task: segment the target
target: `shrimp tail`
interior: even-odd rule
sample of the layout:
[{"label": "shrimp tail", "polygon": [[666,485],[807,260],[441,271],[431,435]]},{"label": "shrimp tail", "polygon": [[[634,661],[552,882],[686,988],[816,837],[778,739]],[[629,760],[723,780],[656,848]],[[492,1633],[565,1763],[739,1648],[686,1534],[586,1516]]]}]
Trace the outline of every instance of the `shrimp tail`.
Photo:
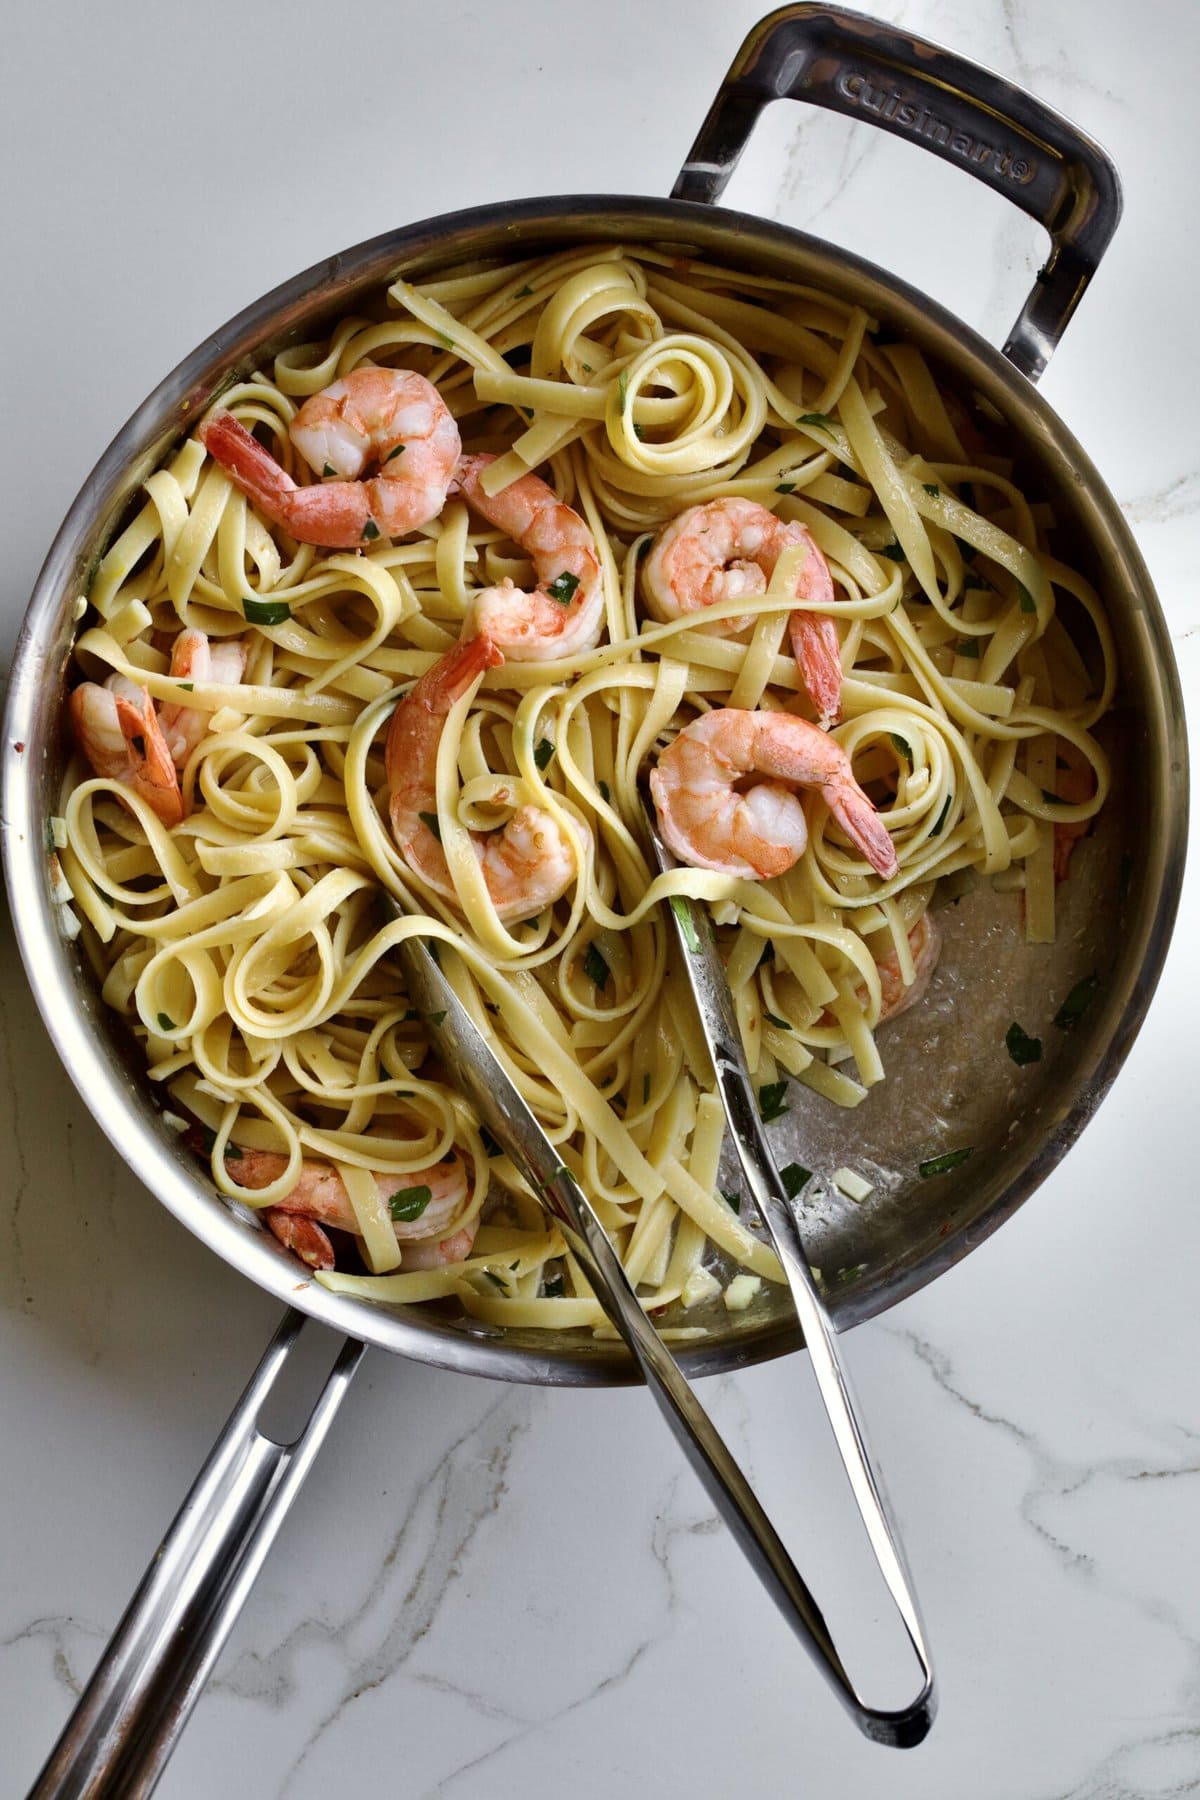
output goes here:
[{"label": "shrimp tail", "polygon": [[793,651],[805,689],[816,708],[821,729],[827,729],[840,721],[842,714],[842,671],[839,635],[834,621],[829,617],[796,610],[790,617],[790,634]]},{"label": "shrimp tail", "polygon": [[899,865],[893,841],[882,819],[855,785],[830,782],[822,790],[831,813],[846,834],[862,853],[875,871],[886,880],[896,875]]},{"label": "shrimp tail", "polygon": [[263,1209],[262,1216],[272,1233],[283,1246],[292,1251],[312,1269],[326,1271],[335,1268],[335,1256],[331,1242],[325,1231],[313,1220],[288,1211],[281,1207],[270,1207]]},{"label": "shrimp tail", "polygon": [[177,771],[148,690],[142,688],[140,706],[119,692],[113,696],[118,724],[129,750],[130,762],[129,786],[150,805],[160,820],[169,827],[179,824],[185,815]]},{"label": "shrimp tail", "polygon": [[197,434],[202,444],[240,490],[274,516],[296,490],[296,484],[266,448],[230,413],[219,410],[201,425]]}]

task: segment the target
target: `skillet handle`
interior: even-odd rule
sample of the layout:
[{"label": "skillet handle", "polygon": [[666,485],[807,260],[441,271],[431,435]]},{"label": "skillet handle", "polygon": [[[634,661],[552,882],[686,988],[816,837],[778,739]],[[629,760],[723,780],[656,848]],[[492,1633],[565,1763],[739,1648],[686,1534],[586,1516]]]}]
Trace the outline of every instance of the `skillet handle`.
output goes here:
[{"label": "skillet handle", "polygon": [[1122,201],[1117,171],[1104,150],[1063,115],[993,72],[936,45],[858,13],[820,4],[796,4],[779,9],[752,29],[734,60],[675,183],[672,198],[715,204],[732,174],[763,106],[779,97],[804,100],[903,137],[973,175],[1036,219],[1050,234],[1052,248],[1003,349],[1020,371],[1035,382],[1058,343],[1118,224]]},{"label": "skillet handle", "polygon": [[279,1444],[260,1430],[258,1418],[295,1345],[306,1319],[293,1309],[286,1315],[175,1518],[29,1796],[29,1800],[141,1800],[153,1790],[356,1371],[366,1346],[347,1338],[301,1430],[292,1443]]}]

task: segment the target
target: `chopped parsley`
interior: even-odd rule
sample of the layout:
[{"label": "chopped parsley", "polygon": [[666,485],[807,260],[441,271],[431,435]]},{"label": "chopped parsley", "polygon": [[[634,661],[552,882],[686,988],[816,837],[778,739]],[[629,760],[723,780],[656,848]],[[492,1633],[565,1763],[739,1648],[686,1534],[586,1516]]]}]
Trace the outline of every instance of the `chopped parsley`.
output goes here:
[{"label": "chopped parsley", "polygon": [[818,412],[811,412],[800,416],[796,421],[797,425],[820,429],[832,434],[837,423],[831,416]]},{"label": "chopped parsley", "polygon": [[437,813],[423,812],[418,813],[419,819],[435,837],[439,844],[443,842]]},{"label": "chopped parsley", "polygon": [[930,835],[936,836],[941,834],[953,801],[953,795],[948,793]]},{"label": "chopped parsley", "polygon": [[925,493],[931,497],[939,497],[941,492],[939,484],[935,483],[923,483],[922,485]]},{"label": "chopped parsley", "polygon": [[811,1177],[812,1172],[798,1163],[793,1162],[780,1169],[780,1176],[786,1193],[789,1199],[795,1199]]},{"label": "chopped parsley", "polygon": [[175,1032],[177,1028],[175,1022],[167,1015],[161,1011],[156,1014],[157,1023],[160,1029],[163,1033],[168,1034]]},{"label": "chopped parsley", "polygon": [[455,340],[451,337],[441,332],[436,332],[437,341],[446,349],[453,350],[457,348]]},{"label": "chopped parsley", "polygon": [[447,1016],[446,1010],[442,1009],[426,1015],[427,1021],[436,1028],[440,1028],[443,1024]]},{"label": "chopped parsley", "polygon": [[780,1082],[764,1084],[758,1091],[760,1117],[764,1123],[773,1122],[788,1112],[789,1108],[784,1098],[788,1083],[786,1078]]},{"label": "chopped parsley", "polygon": [[764,1008],[763,1012],[763,1016],[772,1026],[785,1031],[792,1031],[793,1027],[788,1021]]},{"label": "chopped parsley", "polygon": [[482,1274],[499,1289],[501,1293],[508,1297],[509,1291],[508,1284],[500,1275],[489,1269],[485,1269]]},{"label": "chopped parsley", "polygon": [[878,554],[896,562],[903,562],[907,560],[905,552],[897,540],[894,540],[881,548]]},{"label": "chopped parsley", "polygon": [[[204,1154],[211,1156],[216,1144],[216,1134],[209,1126],[201,1124],[199,1128]],[[240,1160],[243,1156],[243,1149],[232,1141],[227,1141],[224,1148],[224,1160]]]},{"label": "chopped parsley", "polygon": [[1041,1040],[1028,1035],[1015,1020],[1010,1026],[1004,1038],[1010,1059],[1019,1067],[1041,1060],[1043,1051]]},{"label": "chopped parsley", "polygon": [[182,690],[190,692],[194,691],[194,683],[190,681],[181,681],[178,685]]},{"label": "chopped parsley", "polygon": [[251,623],[261,625],[277,625],[292,617],[290,605],[285,601],[258,601],[247,595],[242,602],[243,616]]},{"label": "chopped parsley", "polygon": [[402,1015],[401,1023],[405,1023],[419,1020],[421,1015],[416,1009],[409,1009]]},{"label": "chopped parsley", "polygon": [[963,561],[969,564],[973,563],[978,554],[977,549],[959,537],[955,536],[954,540],[958,548]]},{"label": "chopped parsley", "polygon": [[603,989],[608,983],[611,977],[609,965],[596,944],[590,944],[583,960],[583,968],[585,973],[597,989]]},{"label": "chopped parsley", "polygon": [[895,732],[889,734],[891,742],[898,755],[904,758],[911,769],[913,762],[912,751],[908,741]]},{"label": "chopped parsley", "polygon": [[607,783],[600,779],[597,784],[601,797],[606,804],[610,804],[611,800],[611,793]]},{"label": "chopped parsley", "polygon": [[719,1190],[721,1196],[734,1213],[740,1215],[741,1201],[741,1195],[735,1190]]},{"label": "chopped parsley", "polygon": [[1094,971],[1074,985],[1055,1017],[1053,1022],[1058,1029],[1065,1031],[1072,1030],[1084,1016],[1091,1004],[1099,985],[1099,975]]},{"label": "chopped parsley", "polygon": [[1042,799],[1045,803],[1053,805],[1065,804],[1055,792],[1042,789],[1041,794]]},{"label": "chopped parsley", "polygon": [[376,539],[380,536],[380,532],[379,528],[372,519],[368,519],[361,534],[364,541],[372,541]]},{"label": "chopped parsley", "polygon": [[336,473],[332,465],[327,461],[323,464],[322,473],[323,477],[332,477]]},{"label": "chopped parsley", "polygon": [[531,285],[527,284],[516,291],[514,297],[519,298],[528,297],[533,294],[533,289]]},{"label": "chopped parsley", "polygon": [[1032,595],[1026,586],[1018,581],[1017,585],[1021,612],[1036,613],[1036,603]]},{"label": "chopped parsley", "polygon": [[980,645],[977,637],[960,640],[956,647],[956,653],[963,658],[978,660],[980,656]]},{"label": "chopped parsley", "polygon": [[935,1177],[955,1169],[968,1160],[973,1153],[973,1145],[964,1148],[948,1152],[918,1164],[918,1173],[923,1178]]},{"label": "chopped parsley", "polygon": [[755,966],[756,970],[762,967],[768,962],[774,960],[774,945],[769,939],[764,941],[763,949]]},{"label": "chopped parsley", "polygon": [[388,1202],[388,1208],[391,1219],[395,1222],[412,1221],[422,1217],[432,1198],[432,1189],[426,1185],[420,1185],[399,1190],[392,1195]]},{"label": "chopped parsley", "polygon": [[688,900],[683,896],[670,896],[670,906],[679,924],[680,930],[686,949],[693,954],[698,954],[702,947]]},{"label": "chopped parsley", "polygon": [[794,482],[785,482],[778,484],[775,488],[775,493],[783,495],[791,494],[795,489],[797,484]]},{"label": "chopped parsley", "polygon": [[580,584],[580,578],[565,570],[552,582],[548,584],[546,591],[551,598],[563,605],[569,605]]},{"label": "chopped parsley", "polygon": [[398,442],[388,453],[384,460],[385,464],[405,452],[406,446],[404,442]]},{"label": "chopped parsley", "polygon": [[555,748],[554,742],[547,738],[541,738],[534,751],[534,761],[539,771],[544,771],[554,756]]}]

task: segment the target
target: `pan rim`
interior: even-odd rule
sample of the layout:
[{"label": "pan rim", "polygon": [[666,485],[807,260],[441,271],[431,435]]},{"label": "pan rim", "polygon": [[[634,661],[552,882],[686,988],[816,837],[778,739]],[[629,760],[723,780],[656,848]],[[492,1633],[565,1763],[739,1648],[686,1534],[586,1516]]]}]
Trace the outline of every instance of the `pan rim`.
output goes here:
[{"label": "pan rim", "polygon": [[[463,260],[463,240],[500,233],[516,249],[543,236],[584,243],[592,234],[712,238],[715,228],[737,235],[750,262],[765,248],[826,264],[864,300],[918,312],[929,336],[942,339],[993,403],[1016,403],[1038,427],[1034,451],[1065,456],[1107,543],[1117,550],[1115,584],[1134,608],[1148,658],[1160,670],[1160,716],[1150,734],[1171,793],[1148,882],[1155,898],[1142,919],[1137,975],[1118,1008],[1115,997],[1095,1033],[1098,1050],[1070,1109],[998,1196],[943,1246],[868,1288],[831,1295],[831,1312],[840,1331],[886,1310],[950,1268],[1017,1210],[1068,1150],[1112,1083],[1144,1019],[1162,968],[1179,902],[1187,833],[1187,755],[1180,684],[1163,615],[1147,571],[1119,508],[1089,458],[1048,403],[996,348],[929,296],[849,251],[755,215],[683,201],[603,194],[552,196],[464,209],[378,235],[310,266],[251,303],[195,347],[144,399],[106,447],[67,512],[33,588],[14,656],[6,713],[2,780],[3,858],[15,933],[36,1003],[61,1059],[82,1098],[125,1162],[174,1216],[229,1264],[284,1302],[351,1336],[438,1366],[537,1385],[608,1386],[637,1380],[622,1345],[537,1351],[507,1339],[329,1293],[299,1273],[297,1266],[170,1155],[147,1115],[156,1110],[105,1052],[105,1030],[89,1020],[61,969],[74,955],[59,937],[44,872],[43,817],[35,806],[45,775],[32,769],[31,747],[46,734],[44,697],[86,548],[107,532],[150,461],[207,406],[224,373],[254,349],[282,335],[287,318],[334,307],[336,292],[429,254]],[[680,1350],[680,1360],[692,1376],[733,1369],[799,1348],[799,1331],[786,1322]]]}]

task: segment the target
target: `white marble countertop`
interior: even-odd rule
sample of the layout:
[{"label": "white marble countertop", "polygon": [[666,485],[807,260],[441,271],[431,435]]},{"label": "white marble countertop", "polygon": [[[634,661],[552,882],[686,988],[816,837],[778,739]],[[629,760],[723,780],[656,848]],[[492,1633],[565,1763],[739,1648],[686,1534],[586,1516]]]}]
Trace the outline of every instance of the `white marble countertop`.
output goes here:
[{"label": "white marble countertop", "polygon": [[[749,1576],[641,1392],[553,1393],[470,1380],[372,1353],[160,1786],[166,1797],[513,1796],[806,1792],[826,1800],[1161,1800],[1200,1789],[1199,1314],[1192,1038],[1200,969],[1200,898],[1194,878],[1150,1018],[1100,1115],[1032,1203],[956,1270],[846,1341],[909,1552],[940,1674],[941,1715],[926,1745],[902,1756],[860,1741]],[[3,633],[7,653],[43,552],[77,486],[130,408],[217,322],[317,256],[412,219],[483,201],[560,190],[665,193],[732,53],[760,9],[754,0],[694,0],[686,11],[623,0],[379,6],[215,0],[200,8],[53,0],[9,11],[1,124],[6,172]],[[5,933],[0,1054],[4,1215],[0,1382],[0,1791],[25,1790],[274,1323],[279,1310],[179,1227],[125,1171],[56,1064]],[[1106,144],[1126,180],[1125,223],[1042,385],[1125,507],[1157,582],[1190,694],[1200,691],[1195,531],[1200,504],[1200,382],[1192,321],[1200,271],[1192,182],[1200,148],[1194,90],[1200,31],[1192,0],[1085,6],[1076,0],[880,0],[879,12],[1023,81]],[[1044,243],[1036,227],[932,159],[826,116],[776,107],[728,200],[842,242],[917,282],[998,340],[1017,310]],[[808,1464],[817,1415],[803,1363],[790,1359],[707,1388],[756,1471],[822,1561],[832,1506]]]}]

